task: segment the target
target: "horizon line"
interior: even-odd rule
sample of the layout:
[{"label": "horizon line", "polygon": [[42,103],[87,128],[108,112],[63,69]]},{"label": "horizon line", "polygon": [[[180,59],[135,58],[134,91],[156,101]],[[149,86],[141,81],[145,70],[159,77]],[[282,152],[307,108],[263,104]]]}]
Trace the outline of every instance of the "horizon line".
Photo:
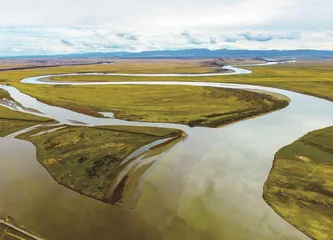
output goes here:
[{"label": "horizon line", "polygon": [[[82,52],[64,53],[46,54],[36,54],[10,55],[6,55],[0,56],[0,58],[8,58],[31,57],[46,57],[67,56],[74,55],[97,54],[136,54],[154,52],[177,52],[186,51],[205,50],[210,52],[219,51],[228,51],[232,52],[232,51],[236,52],[238,51],[261,52],[284,52],[291,51],[291,52],[295,51],[328,52],[332,52],[333,54],[333,48],[332,50],[320,49],[299,48],[295,49],[227,49],[223,48],[219,49],[197,48],[190,48],[186,49],[164,49],[156,50],[134,51],[118,51],[100,52],[96,51],[96,52],[92,51]],[[116,57],[127,57],[125,56],[113,56]],[[189,56],[185,56],[183,57],[189,58]],[[182,56],[178,56],[179,59]],[[171,57],[169,56],[164,56],[166,57]],[[128,58],[132,58],[134,57],[130,57]],[[147,57],[144,58],[148,58],[148,55]]]}]

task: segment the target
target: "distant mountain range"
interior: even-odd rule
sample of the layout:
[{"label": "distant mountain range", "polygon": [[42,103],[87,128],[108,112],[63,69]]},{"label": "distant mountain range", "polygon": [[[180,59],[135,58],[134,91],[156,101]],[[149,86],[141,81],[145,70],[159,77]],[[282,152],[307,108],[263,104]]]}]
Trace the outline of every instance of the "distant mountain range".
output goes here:
[{"label": "distant mountain range", "polygon": [[333,51],[317,50],[233,50],[221,49],[217,50],[201,49],[188,49],[184,50],[162,50],[154,51],[132,52],[95,52],[85,53],[69,54],[37,56],[11,57],[9,58],[48,58],[52,57],[59,58],[286,58],[309,59],[333,59]]}]

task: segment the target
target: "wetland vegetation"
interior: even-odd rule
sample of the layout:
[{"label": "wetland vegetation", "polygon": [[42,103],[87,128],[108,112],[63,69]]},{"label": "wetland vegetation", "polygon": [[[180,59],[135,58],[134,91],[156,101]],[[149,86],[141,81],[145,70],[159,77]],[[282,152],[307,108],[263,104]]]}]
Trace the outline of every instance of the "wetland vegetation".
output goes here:
[{"label": "wetland vegetation", "polygon": [[[214,76],[185,78],[183,77],[158,77],[158,81],[197,81],[220,82],[242,83],[283,88],[306,93],[325,98],[333,99],[333,93],[328,89],[333,83],[333,77],[331,72],[333,67],[333,61],[327,61],[325,62],[300,62],[277,65],[263,66],[255,66],[243,67],[245,68],[253,70],[253,74],[247,75]],[[110,76],[64,76],[52,78],[55,80],[67,82],[70,81],[120,81],[156,81],[156,77]],[[120,72],[125,73],[126,69]],[[148,73],[151,71],[147,71],[143,73]]]},{"label": "wetland vegetation", "polygon": [[[244,67],[253,71],[253,73],[249,75],[210,76],[202,77],[192,77],[188,78],[180,77],[157,77],[145,77],[123,76],[68,76],[54,77],[53,80],[66,82],[73,81],[71,82],[115,81],[176,81],[215,82],[238,83],[275,87],[299,92],[331,100],[333,100],[333,91],[331,91],[333,84],[333,77],[332,73],[333,65],[333,61],[322,61],[317,62],[300,62],[276,65],[260,66],[254,66]],[[126,69],[124,69],[119,73],[127,73]],[[146,71],[143,73],[150,73],[150,71]]]},{"label": "wetland vegetation", "polygon": [[[125,174],[121,181],[117,182],[117,178],[121,171],[125,171],[131,163],[131,161],[123,162],[130,154],[144,146],[158,140],[165,139],[169,140],[154,147],[158,148],[180,140],[186,136],[182,131],[173,129],[144,127],[117,126],[103,127],[90,127],[68,126],[60,126],[36,129],[18,136],[18,138],[32,142],[36,147],[38,160],[49,172],[56,181],[65,186],[83,194],[103,201],[108,203],[121,204],[120,200],[125,187],[128,180],[135,175],[136,165],[130,167],[132,170]],[[135,156],[127,160],[131,160],[139,156]]]},{"label": "wetland vegetation", "polygon": [[333,206],[333,127],[331,127],[311,132],[290,145],[283,148],[276,153],[272,170],[264,187],[264,198],[281,216],[309,236],[315,239],[330,239],[333,234],[332,226]]},{"label": "wetland vegetation", "polygon": [[[61,86],[20,84],[20,80],[29,76],[76,72],[109,72],[152,73],[158,72],[165,73],[175,72],[179,73],[216,71],[216,65],[223,65],[223,63],[213,61],[213,62],[192,61],[188,62],[180,60],[170,61],[151,61],[125,61],[112,65],[95,65],[63,67],[11,71],[0,73],[0,79],[18,88],[23,92],[35,97],[40,101],[90,115],[102,117],[99,112],[113,112],[116,118],[127,120],[136,121],[179,123],[194,126],[217,127],[238,120],[258,115],[285,107],[288,103],[288,99],[277,99],[273,96],[261,93],[257,93],[241,90],[219,89],[203,87],[185,86]],[[156,80],[156,78],[146,77],[137,77],[136,80]],[[158,80],[176,80],[180,78],[157,77]],[[215,80],[220,79],[207,77],[200,80]],[[131,80],[133,77],[121,77],[122,80]]]},{"label": "wetland vegetation", "polygon": [[[199,64],[189,65],[165,63],[161,64],[148,62],[127,64],[125,60],[121,65],[94,65],[83,67],[59,67],[47,69],[35,69],[4,72],[0,73],[0,83],[13,85],[22,91],[45,102],[95,116],[102,116],[97,112],[113,112],[117,118],[136,121],[171,122],[195,126],[217,127],[230,122],[281,108],[288,104],[287,99],[279,99],[275,96],[247,91],[184,86],[66,86],[26,85],[19,83],[22,78],[41,75],[77,72],[159,73],[203,73],[208,71],[215,72],[216,67]],[[109,194],[111,183],[107,181],[114,172],[122,169],[120,162],[132,151],[148,143],[171,135],[182,136],[175,130],[157,129],[164,132],[158,135],[140,128],[128,130],[105,127],[101,128],[75,127],[66,127],[47,134],[35,135],[31,132],[20,137],[36,144],[39,160],[57,181],[84,194],[109,202],[118,203],[123,190],[118,191],[117,194]],[[309,236],[315,239],[330,239],[333,233],[331,229],[333,200],[332,149],[333,126],[310,133],[292,144],[277,152],[272,170],[264,187],[264,198],[268,204],[286,220]],[[82,76],[56,77],[48,80],[65,81],[201,81],[251,84],[285,89],[308,94],[333,101],[333,77],[332,72],[333,62],[303,62],[261,67],[247,67],[255,72],[249,75],[198,77],[160,77]],[[1,116],[0,134],[4,135],[35,124],[42,119],[30,119],[30,114],[25,116],[0,106]],[[137,179],[141,174],[127,178],[118,183],[119,189],[123,189],[127,180]],[[106,153],[99,148],[105,145],[106,139],[114,143]],[[23,118],[27,121],[18,121],[18,125],[10,125]],[[140,170],[144,173],[147,167]],[[65,139],[62,143],[59,139]]]},{"label": "wetland vegetation", "polygon": [[[215,127],[249,117],[258,115],[284,107],[288,104],[288,99],[263,93],[237,90],[187,86],[83,86],[78,88],[73,86],[53,86],[23,85],[18,81],[25,77],[48,71],[55,73],[60,70],[74,71],[77,67],[72,67],[33,69],[2,72],[2,82],[13,85],[24,91],[33,91],[36,98],[51,105],[56,105],[91,115],[101,116],[98,112],[113,112],[116,118],[135,121],[166,122],[180,123],[191,126],[200,126]],[[144,146],[161,139],[168,139],[165,143],[159,144],[158,148],[166,150],[181,139],[185,137],[182,131],[171,129],[159,128],[131,127],[127,126],[119,127],[48,126],[39,128],[23,134],[19,138],[30,141],[36,146],[38,160],[49,172],[57,182],[81,193],[109,203],[120,204],[127,181],[137,182],[140,176],[147,170],[151,163],[136,170],[131,166],[129,172],[128,167],[132,162],[121,164],[127,156]],[[121,179],[117,178],[119,173],[126,170],[128,173]],[[22,116],[25,114],[7,110]],[[9,112],[3,115],[9,117]],[[182,69],[182,65],[176,69]],[[156,71],[156,65],[152,69]],[[33,120],[33,116],[28,115]]]},{"label": "wetland vegetation", "polygon": [[[2,137],[7,136],[7,135],[32,126],[36,125],[40,123],[44,123],[52,121],[52,120],[46,118],[40,117],[25,113],[18,112],[7,108],[8,107],[0,106],[0,137]],[[5,91],[0,89],[0,101],[3,99],[10,99],[10,98],[9,94]]]},{"label": "wetland vegetation", "polygon": [[[310,133],[294,143],[282,149],[276,154],[273,167],[268,179],[264,187],[264,199],[275,211],[290,223],[312,238],[317,239],[329,239],[333,234],[331,227],[333,210],[333,189],[332,166],[333,152],[332,139],[333,127],[330,127]],[[332,74],[333,62],[329,61],[325,62],[307,62],[261,67],[249,67],[254,73],[250,75],[226,76],[198,78],[198,77],[191,78],[190,81],[204,81],[221,82],[242,83],[273,87],[285,89],[303,93],[326,99],[333,101],[333,76]],[[94,77],[90,76],[76,77],[59,77],[53,80],[76,81],[93,81]],[[122,77],[111,77],[103,76],[97,80],[108,81],[121,81],[126,79]],[[185,81],[182,77],[171,77],[166,78],[162,77],[157,80],[178,81]],[[135,77],[130,77],[130,81],[143,81],[156,80],[151,78]]]},{"label": "wetland vegetation", "polygon": [[135,86],[127,85],[121,86],[57,86],[35,87],[34,94],[38,99],[51,105],[56,105],[93,116],[102,116],[97,112],[112,112],[117,119],[136,121],[178,123],[193,126],[217,127],[225,124],[245,118],[254,116],[285,107],[288,103],[288,99],[278,99],[271,95],[241,90],[227,89],[208,87],[184,86],[167,86],[139,85]]}]

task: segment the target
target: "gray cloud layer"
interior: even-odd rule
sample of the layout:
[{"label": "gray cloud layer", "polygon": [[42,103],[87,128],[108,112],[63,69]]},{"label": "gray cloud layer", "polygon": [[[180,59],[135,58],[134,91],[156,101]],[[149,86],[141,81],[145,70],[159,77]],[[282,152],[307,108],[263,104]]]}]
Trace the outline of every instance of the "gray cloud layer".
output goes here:
[{"label": "gray cloud layer", "polygon": [[276,0],[272,1],[262,0],[181,0],[125,0],[121,1],[103,0],[88,1],[84,0],[59,0],[55,1],[29,0],[2,0],[1,4],[0,27],[0,55],[7,55],[41,53],[67,53],[71,52],[128,50],[133,51],[164,49],[200,48],[205,47],[213,49],[220,48],[237,49],[241,48],[262,49],[303,48],[333,49],[332,41],[333,25],[333,5],[330,0]]},{"label": "gray cloud layer", "polygon": [[265,33],[256,33],[250,31],[243,33],[242,33],[239,35],[250,41],[256,41],[263,42],[275,40],[292,40],[299,39],[301,38],[301,34],[298,32],[289,32],[273,34]]},{"label": "gray cloud layer", "polygon": [[4,26],[15,25],[57,27],[113,27],[137,29],[156,29],[160,27],[174,29],[192,30],[199,28],[226,28],[231,29],[248,27],[268,30],[274,28],[293,30],[297,29],[308,30],[315,28],[331,28],[333,5],[331,0],[275,0],[271,1],[263,0],[190,0],[140,0],[124,0],[120,1],[100,0],[91,1],[83,0],[59,0],[55,1],[33,0],[1,0],[1,7],[0,24]]}]

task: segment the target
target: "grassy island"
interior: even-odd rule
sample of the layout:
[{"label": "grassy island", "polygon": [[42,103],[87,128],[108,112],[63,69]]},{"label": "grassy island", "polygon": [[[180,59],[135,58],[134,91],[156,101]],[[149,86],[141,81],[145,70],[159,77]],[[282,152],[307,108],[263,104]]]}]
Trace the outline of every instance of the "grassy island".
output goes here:
[{"label": "grassy island", "polygon": [[274,210],[289,222],[312,238],[321,240],[332,239],[333,233],[332,225],[333,209],[333,127],[330,127],[309,133],[290,145],[283,148],[276,153],[272,170],[264,187],[264,198]]},{"label": "grassy island", "polygon": [[51,86],[35,86],[33,95],[42,101],[52,105],[56,105],[76,111],[95,116],[102,116],[97,112],[113,112],[116,118],[133,121],[163,122],[170,123],[179,123],[191,126],[196,126],[217,127],[231,122],[258,115],[282,108],[288,105],[289,100],[286,98],[277,98],[272,95],[241,90],[226,89],[209,87],[181,86],[128,85],[120,86],[59,86],[55,87]]},{"label": "grassy island", "polygon": [[[137,157],[148,152],[144,151],[136,156],[128,158],[131,154],[142,147],[159,140],[166,139],[152,148],[158,148],[173,144],[186,136],[182,131],[173,129],[144,127],[117,126],[91,127],[63,126],[49,127],[42,129],[33,130],[19,136],[19,138],[32,142],[36,147],[38,160],[49,172],[57,182],[80,193],[103,201],[109,203],[118,204],[122,204],[122,196],[123,192],[132,178],[136,178],[144,173],[140,169],[136,169],[137,165],[132,163]],[[120,173],[124,173],[123,177],[119,179]]]}]

